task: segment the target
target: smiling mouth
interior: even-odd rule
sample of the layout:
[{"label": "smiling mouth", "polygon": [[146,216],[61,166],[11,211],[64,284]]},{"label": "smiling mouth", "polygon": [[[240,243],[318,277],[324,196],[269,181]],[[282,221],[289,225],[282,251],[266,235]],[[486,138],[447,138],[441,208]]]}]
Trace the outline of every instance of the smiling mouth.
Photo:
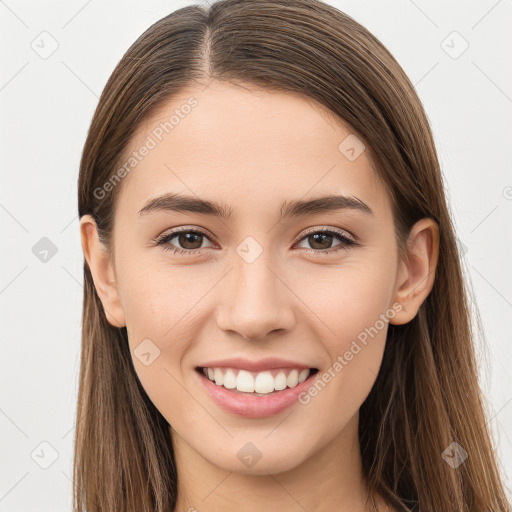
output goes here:
[{"label": "smiling mouth", "polygon": [[239,394],[245,395],[264,396],[278,393],[284,390],[295,387],[299,384],[310,378],[320,371],[316,368],[290,368],[274,369],[257,372],[249,371],[237,368],[222,367],[211,368],[197,367],[196,371],[216,385],[220,387]]}]

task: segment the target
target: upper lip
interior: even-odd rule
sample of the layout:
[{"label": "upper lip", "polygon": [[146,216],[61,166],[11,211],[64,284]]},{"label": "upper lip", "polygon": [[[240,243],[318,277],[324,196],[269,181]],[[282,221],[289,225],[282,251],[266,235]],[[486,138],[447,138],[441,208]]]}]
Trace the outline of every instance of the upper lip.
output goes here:
[{"label": "upper lip", "polygon": [[286,368],[307,369],[313,368],[312,366],[293,361],[277,358],[266,358],[252,361],[247,359],[239,358],[230,358],[226,359],[205,362],[198,366],[201,368],[227,367],[257,372],[274,369]]}]

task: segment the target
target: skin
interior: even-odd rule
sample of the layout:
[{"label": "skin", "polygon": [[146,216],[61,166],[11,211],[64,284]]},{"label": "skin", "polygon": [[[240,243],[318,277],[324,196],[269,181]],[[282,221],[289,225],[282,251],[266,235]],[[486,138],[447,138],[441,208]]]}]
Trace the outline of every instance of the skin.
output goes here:
[{"label": "skin", "polygon": [[[111,256],[99,244],[94,219],[85,215],[81,220],[82,248],[110,324],[127,327],[135,370],[151,400],[171,425],[180,484],[177,511],[195,510],[254,510],[363,512],[366,486],[362,473],[357,432],[360,407],[375,382],[385,346],[387,324],[307,405],[296,403],[278,415],[254,420],[231,414],[218,407],[198,384],[194,368],[207,360],[238,356],[254,360],[269,356],[295,360],[320,369],[321,376],[366,328],[374,325],[379,316],[399,304],[405,305],[390,321],[398,325],[411,321],[432,288],[438,255],[438,230],[432,219],[422,219],[410,230],[407,261],[399,260],[390,201],[372,166],[367,151],[351,162],[337,148],[352,131],[348,125],[334,118],[311,99],[298,95],[215,82],[206,87],[193,87],[168,101],[156,114],[138,127],[128,151],[139,149],[152,129],[193,96],[199,104],[122,180],[118,194]],[[189,212],[156,211],[142,216],[137,213],[149,199],[166,192],[189,194],[229,205],[234,218],[227,220]],[[342,210],[279,220],[279,209],[284,201],[314,198],[335,193],[358,197],[372,209],[373,216],[357,210]],[[151,241],[181,225],[205,232],[206,236],[187,246],[178,236],[167,244],[185,250],[200,249],[193,255],[172,254]],[[359,245],[321,255],[321,251],[344,246],[337,238],[319,245],[304,232],[309,228],[338,230],[353,237]],[[264,251],[253,263],[247,263],[235,250],[247,236],[253,237]],[[147,338],[160,349],[160,355],[147,367],[132,352]],[[250,441],[261,453],[261,460],[247,468],[236,455]],[[381,511],[388,510],[379,496],[375,497]]]}]

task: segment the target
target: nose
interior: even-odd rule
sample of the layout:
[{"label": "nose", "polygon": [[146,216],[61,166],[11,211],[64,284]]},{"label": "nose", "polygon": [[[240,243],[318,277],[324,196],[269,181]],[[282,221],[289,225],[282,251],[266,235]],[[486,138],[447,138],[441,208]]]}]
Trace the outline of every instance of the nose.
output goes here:
[{"label": "nose", "polygon": [[234,267],[225,278],[223,285],[219,291],[217,313],[217,324],[220,329],[227,332],[235,332],[247,340],[259,340],[267,338],[272,332],[291,330],[295,324],[295,313],[296,297],[290,289],[283,271],[275,263],[264,251],[255,261],[249,263],[235,255]]}]

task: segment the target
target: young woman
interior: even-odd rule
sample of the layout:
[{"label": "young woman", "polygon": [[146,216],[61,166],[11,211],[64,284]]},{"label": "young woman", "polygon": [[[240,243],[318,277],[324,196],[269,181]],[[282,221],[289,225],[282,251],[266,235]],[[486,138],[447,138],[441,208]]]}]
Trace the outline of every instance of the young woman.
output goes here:
[{"label": "young woman", "polygon": [[84,148],[79,176],[79,203],[85,279],[82,350],[74,472],[76,512],[289,511],[339,511],[504,512],[509,510],[485,417],[476,371],[468,298],[432,135],[421,102],[400,66],[377,39],[347,15],[317,0],[221,0],[208,7],[183,7],[151,26],[124,55],[102,93]]}]

